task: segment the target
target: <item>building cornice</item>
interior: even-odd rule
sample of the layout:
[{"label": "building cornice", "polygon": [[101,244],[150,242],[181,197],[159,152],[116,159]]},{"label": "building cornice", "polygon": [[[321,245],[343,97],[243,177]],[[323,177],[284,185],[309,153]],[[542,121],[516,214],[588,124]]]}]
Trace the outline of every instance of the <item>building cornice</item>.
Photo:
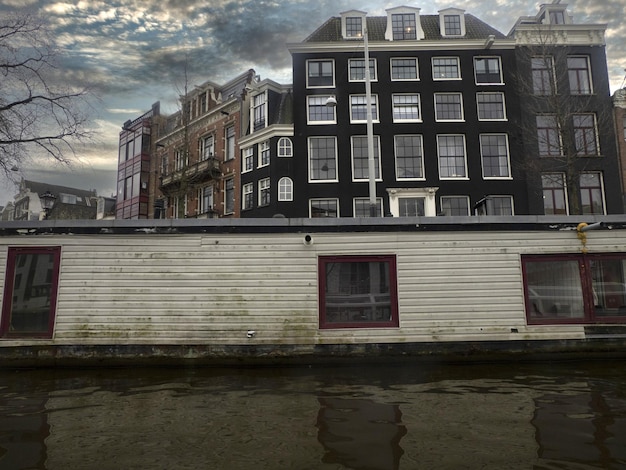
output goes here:
[{"label": "building cornice", "polygon": [[[370,42],[368,45],[370,52],[375,51],[392,51],[396,52],[419,51],[423,50],[430,51],[458,50],[497,49],[514,49],[517,42],[513,39],[496,39],[492,42],[486,42],[486,38],[478,40],[469,40],[465,39],[453,40],[449,39],[433,41],[432,40],[402,41]],[[357,50],[362,50],[362,42],[350,41],[345,42],[305,43],[288,43],[287,47],[290,53],[333,52],[346,52],[353,53]],[[485,44],[489,44],[488,48]]]},{"label": "building cornice", "polygon": [[570,24],[562,25],[550,25],[525,24],[516,26],[511,32],[510,35],[515,41],[517,45],[539,45],[543,44],[552,46],[561,45],[602,46],[606,45],[605,38],[606,24],[586,25],[574,25]]},{"label": "building cornice", "polygon": [[268,139],[276,136],[285,137],[292,137],[294,134],[294,128],[293,124],[274,124],[262,130],[253,132],[254,133],[239,139],[239,146],[242,148],[258,144]]}]

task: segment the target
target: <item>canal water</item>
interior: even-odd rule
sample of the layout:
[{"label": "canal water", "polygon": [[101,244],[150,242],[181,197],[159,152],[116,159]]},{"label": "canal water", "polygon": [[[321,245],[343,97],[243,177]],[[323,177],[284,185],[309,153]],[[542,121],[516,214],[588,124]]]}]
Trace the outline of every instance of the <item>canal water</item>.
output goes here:
[{"label": "canal water", "polygon": [[399,469],[626,469],[626,371],[621,361],[590,362],[465,364],[453,365],[414,361],[396,364],[331,367],[307,366],[284,368],[141,368],[66,370],[0,370],[0,469],[98,470],[143,469],[279,470],[334,469],[392,470]]}]

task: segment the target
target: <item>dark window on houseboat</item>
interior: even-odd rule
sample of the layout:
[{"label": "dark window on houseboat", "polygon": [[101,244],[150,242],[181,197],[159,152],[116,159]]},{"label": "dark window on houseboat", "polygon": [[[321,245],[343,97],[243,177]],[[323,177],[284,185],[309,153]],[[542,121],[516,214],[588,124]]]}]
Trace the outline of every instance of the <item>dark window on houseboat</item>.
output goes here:
[{"label": "dark window on houseboat", "polygon": [[54,319],[55,315],[61,248],[57,247],[27,247],[25,248],[9,248],[8,252],[4,293],[0,326],[0,337],[6,338],[27,337],[34,337],[51,338],[53,334]]},{"label": "dark window on houseboat", "polygon": [[568,255],[531,255],[522,257],[527,318],[529,324],[582,323],[617,323],[626,322],[626,254],[570,254]]},{"label": "dark window on houseboat", "polygon": [[320,328],[390,327],[399,327],[397,299],[396,257],[392,255],[384,256],[324,256],[319,258]]}]

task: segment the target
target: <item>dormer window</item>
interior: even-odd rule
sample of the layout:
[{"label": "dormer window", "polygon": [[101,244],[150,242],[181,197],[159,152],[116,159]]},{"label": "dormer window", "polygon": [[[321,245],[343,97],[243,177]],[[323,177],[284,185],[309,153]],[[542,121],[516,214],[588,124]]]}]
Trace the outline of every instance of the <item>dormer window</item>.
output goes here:
[{"label": "dormer window", "polygon": [[407,40],[416,39],[416,20],[414,14],[392,14],[392,20],[393,40]]},{"label": "dormer window", "polygon": [[542,24],[551,25],[562,25],[571,23],[571,19],[567,13],[566,9],[568,5],[551,4],[546,5],[542,5],[539,12],[537,16],[538,23]]},{"label": "dormer window", "polygon": [[440,10],[439,13],[440,32],[442,37],[464,37],[466,32],[465,29],[465,23],[464,10],[453,8],[447,8],[449,9]]},{"label": "dormer window", "polygon": [[353,39],[357,40],[363,38],[366,25],[366,12],[355,10],[345,12],[341,13],[342,21],[342,37],[345,39]]},{"label": "dormer window", "polygon": [[420,9],[409,7],[398,7],[387,10],[387,27],[384,39],[393,41],[410,40],[417,40],[424,39],[424,34],[422,29],[419,15]]}]

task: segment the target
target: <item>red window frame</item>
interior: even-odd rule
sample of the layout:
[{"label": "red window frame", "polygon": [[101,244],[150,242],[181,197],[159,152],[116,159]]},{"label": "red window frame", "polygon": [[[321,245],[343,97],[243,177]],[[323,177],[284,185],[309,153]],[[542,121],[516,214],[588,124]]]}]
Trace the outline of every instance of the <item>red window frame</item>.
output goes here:
[{"label": "red window frame", "polygon": [[[399,327],[398,301],[397,288],[397,264],[395,255],[340,255],[338,256],[319,256],[318,261],[319,314],[319,321],[320,329],[361,328],[374,328]],[[327,265],[330,263],[369,263],[372,262],[385,263],[387,267],[388,293],[389,295],[389,321],[384,321],[378,320],[350,321],[332,320],[327,309]],[[346,307],[353,309],[358,308],[353,304],[347,302]],[[377,293],[383,295],[385,293]]]},{"label": "red window frame", "polygon": [[[574,254],[532,255],[522,255],[522,271],[527,323],[531,325],[576,324],[619,324],[626,323],[626,283],[621,295],[624,305],[619,305],[619,310],[610,312],[604,306],[604,312],[600,305],[596,305],[598,294],[594,289],[593,271],[592,263],[603,261],[617,260],[626,262],[626,253],[609,253],[587,254]],[[530,296],[528,284],[528,275],[527,262],[544,262],[549,263],[558,261],[576,261],[578,265],[578,272],[582,293],[583,315],[578,317],[566,317],[560,318],[548,315],[544,317],[538,316],[535,311],[536,307]]]},{"label": "red window frame", "polygon": [[[52,338],[55,323],[61,253],[61,247],[57,246],[53,247],[8,247],[7,262],[5,273],[5,282],[0,323],[0,338],[4,339],[23,338]],[[29,332],[21,331],[16,332],[11,330],[11,318],[13,306],[14,292],[16,273],[16,263],[18,255],[52,255],[53,263],[50,282],[48,321],[46,330]]]}]

